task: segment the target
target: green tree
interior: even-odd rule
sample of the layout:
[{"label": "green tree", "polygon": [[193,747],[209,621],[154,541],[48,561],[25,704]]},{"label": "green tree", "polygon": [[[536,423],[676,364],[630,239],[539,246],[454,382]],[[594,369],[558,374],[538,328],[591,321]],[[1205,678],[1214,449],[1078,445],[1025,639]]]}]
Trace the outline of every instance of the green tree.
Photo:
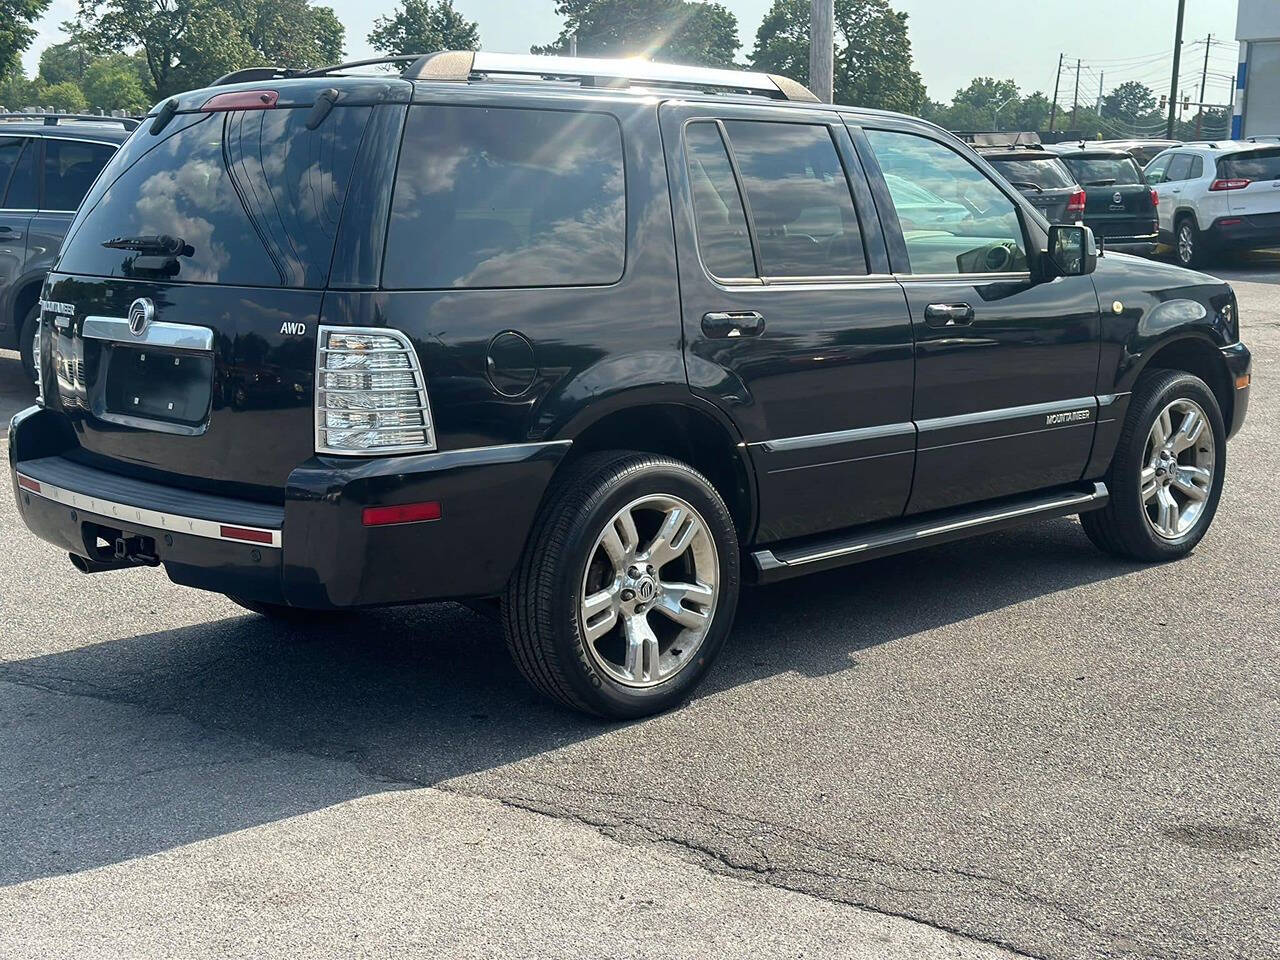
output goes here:
[{"label": "green tree", "polygon": [[26,77],[19,62],[15,61],[13,65],[0,76],[0,106],[7,110],[20,110],[26,107],[35,106],[40,102],[38,96],[41,86],[38,80],[31,80]]},{"label": "green tree", "polygon": [[1144,118],[1156,110],[1157,103],[1155,95],[1149,87],[1139,81],[1128,81],[1119,85],[1102,99],[1102,115],[1106,118],[1124,124],[1131,124]]},{"label": "green tree", "polygon": [[565,54],[569,51],[571,38],[576,37],[578,53],[585,56],[616,57],[638,56],[653,60],[717,67],[732,67],[739,46],[736,16],[720,3],[697,0],[559,0],[555,11],[566,20],[560,34],[551,44],[532,48],[535,53]]},{"label": "green tree", "polygon": [[73,113],[84,113],[88,107],[88,102],[84,93],[78,85],[71,81],[65,81],[42,88],[39,94],[41,103],[57,111],[63,111]]},{"label": "green tree", "polygon": [[32,24],[41,17],[50,4],[52,0],[0,0],[0,69],[8,69],[17,63],[19,57],[30,45],[35,36],[35,31]]},{"label": "green tree", "polygon": [[480,48],[478,26],[454,9],[452,0],[403,0],[403,5],[397,8],[390,17],[377,17],[367,38],[371,46],[385,55],[408,55],[445,50],[474,50]]},{"label": "green tree", "polygon": [[[98,53],[81,38],[74,37],[64,42],[48,46],[41,53],[38,69],[38,77],[47,84],[55,84],[67,81],[79,82]],[[63,30],[69,25],[63,24]]]},{"label": "green tree", "polygon": [[[895,11],[886,0],[835,0],[836,47],[834,69],[834,93],[836,102],[917,114],[925,105],[926,91],[919,73],[913,69],[906,14]],[[808,83],[809,29],[810,0],[774,0],[757,33],[751,60],[755,68],[791,77],[802,82]]]},{"label": "green tree", "polygon": [[85,72],[80,85],[90,106],[105,111],[122,110],[129,113],[144,113],[149,105],[149,100],[138,73],[138,66],[134,58],[124,54],[113,54],[94,61]]},{"label": "green tree", "polygon": [[147,66],[147,96],[161,99],[185,89],[206,85],[224,73],[244,67],[274,62],[290,66],[309,66],[339,58],[342,46],[342,30],[330,8],[313,6],[306,0],[80,0],[78,24],[107,50],[140,52]]}]

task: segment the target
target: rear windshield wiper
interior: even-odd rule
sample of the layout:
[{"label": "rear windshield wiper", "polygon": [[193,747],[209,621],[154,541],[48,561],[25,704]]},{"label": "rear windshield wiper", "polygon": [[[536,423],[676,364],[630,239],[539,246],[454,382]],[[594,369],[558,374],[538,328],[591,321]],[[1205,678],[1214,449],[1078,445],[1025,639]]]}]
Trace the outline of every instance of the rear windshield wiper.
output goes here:
[{"label": "rear windshield wiper", "polygon": [[101,245],[108,248],[133,251],[139,254],[168,257],[189,256],[194,255],[194,249],[181,238],[168,235],[144,235],[142,236],[123,236],[104,241]]},{"label": "rear windshield wiper", "polygon": [[1035,190],[1039,193],[1043,193],[1044,189],[1037,184],[1027,181],[1011,181],[1011,185],[1017,188],[1022,189],[1026,188]]}]

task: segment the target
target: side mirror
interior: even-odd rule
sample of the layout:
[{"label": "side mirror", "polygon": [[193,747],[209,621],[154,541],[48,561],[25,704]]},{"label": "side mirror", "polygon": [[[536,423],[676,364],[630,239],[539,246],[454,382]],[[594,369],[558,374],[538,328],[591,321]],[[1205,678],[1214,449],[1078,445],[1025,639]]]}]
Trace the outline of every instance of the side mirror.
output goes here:
[{"label": "side mirror", "polygon": [[1055,224],[1049,228],[1048,250],[1043,254],[1048,268],[1045,272],[1049,278],[1060,276],[1081,276],[1093,273],[1096,269],[1098,257],[1098,245],[1091,229],[1082,225]]}]

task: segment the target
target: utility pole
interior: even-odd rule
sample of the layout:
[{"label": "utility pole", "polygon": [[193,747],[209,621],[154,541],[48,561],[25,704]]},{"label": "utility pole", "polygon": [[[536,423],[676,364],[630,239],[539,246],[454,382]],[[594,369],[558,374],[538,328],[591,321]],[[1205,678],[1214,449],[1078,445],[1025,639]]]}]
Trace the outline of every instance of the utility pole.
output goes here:
[{"label": "utility pole", "polygon": [[1099,81],[1098,96],[1095,111],[1099,118],[1101,117],[1101,111],[1105,73],[1100,72],[1099,77]]},{"label": "utility pole", "polygon": [[569,40],[569,57],[577,57],[577,50],[578,40],[576,32],[570,35]]},{"label": "utility pole", "polygon": [[1196,123],[1195,140],[1200,141],[1201,137],[1204,114],[1204,104],[1206,92],[1207,75],[1209,56],[1213,38],[1211,32],[1206,39],[1204,63],[1200,88],[1199,104]]},{"label": "utility pole", "polygon": [[1064,57],[1064,53],[1060,53],[1057,72],[1055,80],[1054,93],[1048,132],[1052,133],[1055,128],[1058,105],[1060,82]]},{"label": "utility pole", "polygon": [[1179,72],[1186,0],[1178,0],[1178,6],[1173,57],[1172,74],[1169,97],[1166,135],[1167,139],[1174,139],[1175,119],[1177,104]]},{"label": "utility pole", "polygon": [[1071,122],[1072,130],[1077,129],[1077,118],[1079,102],[1079,86],[1081,70],[1081,60],[1077,59],[1077,65],[1075,83],[1075,89],[1073,101],[1073,106]]},{"label": "utility pole", "polygon": [[821,101],[829,103],[833,102],[834,42],[834,0],[811,0],[809,87]]}]

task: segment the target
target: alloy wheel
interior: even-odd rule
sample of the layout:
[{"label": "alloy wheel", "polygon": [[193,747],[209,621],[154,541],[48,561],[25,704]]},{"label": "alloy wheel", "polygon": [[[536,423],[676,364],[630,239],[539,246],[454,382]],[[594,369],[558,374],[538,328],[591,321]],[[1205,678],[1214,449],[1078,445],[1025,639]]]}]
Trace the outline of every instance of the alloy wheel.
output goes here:
[{"label": "alloy wheel", "polygon": [[618,511],[604,527],[588,557],[579,600],[580,623],[586,648],[597,665],[615,681],[630,687],[650,687],[671,679],[693,661],[711,627],[719,595],[719,562],[716,545],[702,516],[687,501],[670,495],[649,495],[633,501]]},{"label": "alloy wheel", "polygon": [[1147,520],[1156,534],[1167,540],[1178,539],[1192,530],[1203,515],[1213,487],[1215,472],[1215,444],[1213,431],[1202,407],[1191,399],[1176,399],[1168,404],[1155,419],[1148,436],[1141,475],[1141,495]]},{"label": "alloy wheel", "polygon": [[1177,242],[1178,257],[1181,264],[1188,265],[1192,263],[1195,255],[1195,239],[1192,227],[1189,223],[1185,223],[1179,228]]}]

